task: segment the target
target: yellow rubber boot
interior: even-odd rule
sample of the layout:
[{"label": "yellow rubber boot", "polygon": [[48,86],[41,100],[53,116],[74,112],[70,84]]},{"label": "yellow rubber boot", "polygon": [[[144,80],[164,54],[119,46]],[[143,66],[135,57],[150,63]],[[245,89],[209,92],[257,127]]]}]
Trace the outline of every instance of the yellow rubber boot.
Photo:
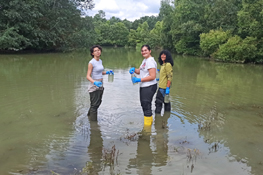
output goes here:
[{"label": "yellow rubber boot", "polygon": [[148,117],[144,116],[144,125],[147,126],[151,126],[153,122],[153,117],[152,116]]},{"label": "yellow rubber boot", "polygon": [[147,136],[151,135],[151,130],[153,121],[153,117],[152,116],[148,117],[144,116],[144,125],[142,134],[143,136]]}]

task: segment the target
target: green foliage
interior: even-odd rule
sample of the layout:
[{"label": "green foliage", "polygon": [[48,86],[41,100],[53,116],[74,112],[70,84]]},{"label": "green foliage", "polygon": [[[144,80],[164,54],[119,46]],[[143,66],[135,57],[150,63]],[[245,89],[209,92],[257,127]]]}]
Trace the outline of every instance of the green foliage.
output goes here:
[{"label": "green foliage", "polygon": [[25,49],[46,51],[47,50],[63,50],[68,48],[73,49],[72,46],[76,46],[76,43],[72,43],[72,39],[81,34],[84,39],[87,33],[82,31],[84,30],[81,17],[81,11],[76,8],[85,9],[93,8],[92,0],[55,0],[57,1],[49,0],[38,1],[24,0],[19,1],[15,0],[1,0],[0,5],[1,9],[0,14],[0,28],[1,34],[0,38],[1,42],[0,46],[0,50],[4,51],[9,50],[27,50]]},{"label": "green foliage", "polygon": [[150,31],[148,44],[153,48],[162,48],[161,42],[162,38],[161,39],[162,29],[162,24],[163,22],[158,21],[153,29]]},{"label": "green foliage", "polygon": [[239,32],[240,36],[244,38],[247,36],[262,38],[263,36],[263,29],[262,31],[263,25],[263,0],[257,0],[253,1],[243,1],[242,4],[242,8],[238,13],[238,20]]},{"label": "green foliage", "polygon": [[144,44],[148,44],[149,38],[149,32],[150,34],[148,23],[146,22],[142,23],[144,24],[139,24],[139,25],[136,31],[132,29],[130,31],[128,38],[128,42],[130,46],[136,46],[136,48],[138,48]]},{"label": "green foliage", "polygon": [[201,24],[204,24],[204,1],[199,0],[197,1],[183,0],[181,1],[175,1],[175,9],[172,16],[173,17],[173,21],[171,29],[172,36],[173,40],[173,44],[177,52],[183,54],[188,54],[197,55],[199,54],[201,50],[199,46],[199,40],[200,42],[199,36],[205,29],[203,25]]},{"label": "green foliage", "polygon": [[18,33],[17,29],[16,29],[13,27],[7,29],[2,32],[0,32],[0,48],[6,49],[8,50],[12,50],[16,51],[21,50],[27,48],[25,47],[30,45],[30,44],[29,40],[23,36],[19,34]]},{"label": "green foliage", "polygon": [[225,30],[229,30],[233,33],[237,33],[237,13],[241,8],[242,7],[241,2],[243,0],[216,0],[206,4],[205,7],[205,12],[204,17],[205,21],[206,29],[217,29],[222,28]]},{"label": "green foliage", "polygon": [[252,37],[248,37],[243,40],[242,38],[238,36],[234,36],[234,37],[229,38],[227,42],[219,47],[218,51],[214,54],[213,55],[215,58],[223,61],[230,62],[242,62],[253,61],[257,55],[256,38]]},{"label": "green foliage", "polygon": [[127,28],[123,23],[119,22],[117,23],[115,23],[111,28],[112,36],[111,41],[112,39],[112,44],[120,46],[125,46],[127,44],[128,40],[128,38],[129,32]]},{"label": "green foliage", "polygon": [[182,54],[197,55],[210,55],[220,60],[227,61],[244,61],[263,62],[263,0],[212,0],[208,1],[198,0],[161,0],[161,4],[160,11],[158,16],[145,16],[133,22],[126,20],[122,20],[114,16],[107,20],[105,12],[101,10],[93,17],[89,17],[81,18],[86,10],[94,8],[94,4],[92,0],[45,0],[41,1],[23,0],[0,0],[0,51],[36,50],[43,51],[71,50],[81,48],[86,48],[94,44],[113,46],[126,46],[139,48],[144,44],[148,44],[153,48],[162,48]]},{"label": "green foliage", "polygon": [[159,18],[162,19],[163,25],[162,23],[161,40],[161,44],[163,47],[164,48],[172,50],[174,50],[173,42],[172,37],[173,39],[171,31],[173,18],[172,17],[174,9],[170,4],[171,3],[170,0],[162,0],[160,9]]},{"label": "green foliage", "polygon": [[137,19],[132,23],[131,28],[132,29],[136,30],[139,26],[139,25],[145,23],[143,22],[147,22],[147,23],[149,27],[149,30],[153,29],[157,21],[161,21],[160,20],[158,17],[152,16],[145,16],[143,17],[139,18],[141,19]]},{"label": "green foliage", "polygon": [[129,35],[128,38],[128,45],[134,47],[136,47],[137,42],[138,38],[139,38],[137,33],[136,30],[130,29]]},{"label": "green foliage", "polygon": [[98,23],[100,24],[96,26],[95,29],[96,33],[98,36],[98,44],[103,45],[109,45],[113,44],[111,42],[111,27],[109,23]]},{"label": "green foliage", "polygon": [[209,33],[202,33],[200,36],[200,46],[205,55],[210,55],[215,52],[216,52],[220,45],[225,43],[228,39],[230,36],[230,32],[228,31],[224,32],[221,28],[220,30],[210,30]]},{"label": "green foliage", "polygon": [[150,33],[149,28],[149,26],[147,22],[146,21],[142,24],[139,24],[139,27],[137,28],[137,32],[142,43],[147,43],[149,38],[149,31]]}]

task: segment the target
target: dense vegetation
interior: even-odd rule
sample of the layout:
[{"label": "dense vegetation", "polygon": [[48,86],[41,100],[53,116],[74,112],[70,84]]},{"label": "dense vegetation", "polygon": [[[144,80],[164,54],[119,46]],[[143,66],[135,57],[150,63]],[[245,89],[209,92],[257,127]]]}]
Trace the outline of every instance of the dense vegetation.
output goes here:
[{"label": "dense vegetation", "polygon": [[95,43],[103,45],[116,46],[138,47],[146,43],[152,46],[152,48],[165,48],[180,54],[186,54],[202,56],[209,56],[217,60],[229,62],[252,62],[263,63],[263,0],[211,0],[207,1],[201,0],[162,0],[159,14],[157,17],[153,16],[146,16],[132,22],[114,17],[107,20],[103,11],[99,11],[94,17],[81,17],[81,13],[88,9],[92,9],[94,5],[92,0],[45,0],[41,1],[23,0],[1,0],[0,5],[0,51],[15,50],[38,50],[42,51],[59,50],[69,50],[79,48],[85,48]]},{"label": "dense vegetation", "polygon": [[26,50],[37,50],[42,51],[63,50],[85,46],[88,46],[93,43],[95,35],[94,29],[90,22],[90,18],[81,18],[81,11],[77,9],[87,10],[88,9],[92,9],[94,5],[91,0],[43,0],[39,1],[29,0],[0,0],[0,50],[3,51],[9,50],[13,51]]}]

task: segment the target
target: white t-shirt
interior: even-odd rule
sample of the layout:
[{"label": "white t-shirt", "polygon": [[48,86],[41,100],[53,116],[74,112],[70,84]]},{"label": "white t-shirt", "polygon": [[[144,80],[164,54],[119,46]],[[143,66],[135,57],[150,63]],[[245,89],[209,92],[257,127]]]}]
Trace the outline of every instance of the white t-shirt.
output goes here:
[{"label": "white t-shirt", "polygon": [[[140,78],[143,78],[149,76],[149,72],[148,69],[155,68],[157,71],[157,64],[153,57],[149,57],[149,58],[143,60],[141,65],[140,68]],[[157,83],[156,78],[153,79],[155,80],[145,82],[141,82],[140,85],[140,87],[147,87],[153,85]]]},{"label": "white t-shirt", "polygon": [[91,74],[92,79],[102,79],[103,77],[102,73],[104,69],[103,64],[102,66],[102,61],[100,58],[98,62],[97,60],[93,58],[89,63],[91,63],[93,67]]}]

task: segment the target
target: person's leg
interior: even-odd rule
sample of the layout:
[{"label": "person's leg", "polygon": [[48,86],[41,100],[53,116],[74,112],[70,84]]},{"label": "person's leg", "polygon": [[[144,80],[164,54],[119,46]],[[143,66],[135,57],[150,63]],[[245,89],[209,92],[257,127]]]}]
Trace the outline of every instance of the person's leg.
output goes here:
[{"label": "person's leg", "polygon": [[147,87],[144,87],[140,88],[140,100],[141,104],[144,114],[144,118],[146,123],[144,124],[151,125],[152,123],[152,111],[151,106],[152,100],[157,88],[157,84]]},{"label": "person's leg", "polygon": [[155,112],[156,114],[160,114],[162,109],[162,106],[164,101],[164,97],[162,93],[162,90],[164,89],[159,88],[157,92],[155,104],[156,107]]},{"label": "person's leg", "polygon": [[171,103],[170,102],[168,103],[164,103],[164,110],[167,111],[171,111]]},{"label": "person's leg", "polygon": [[100,88],[100,89],[90,93],[90,108],[88,114],[89,117],[90,115],[92,120],[98,119],[97,118],[97,110],[99,107],[102,101],[102,97],[104,89],[105,88]]}]

